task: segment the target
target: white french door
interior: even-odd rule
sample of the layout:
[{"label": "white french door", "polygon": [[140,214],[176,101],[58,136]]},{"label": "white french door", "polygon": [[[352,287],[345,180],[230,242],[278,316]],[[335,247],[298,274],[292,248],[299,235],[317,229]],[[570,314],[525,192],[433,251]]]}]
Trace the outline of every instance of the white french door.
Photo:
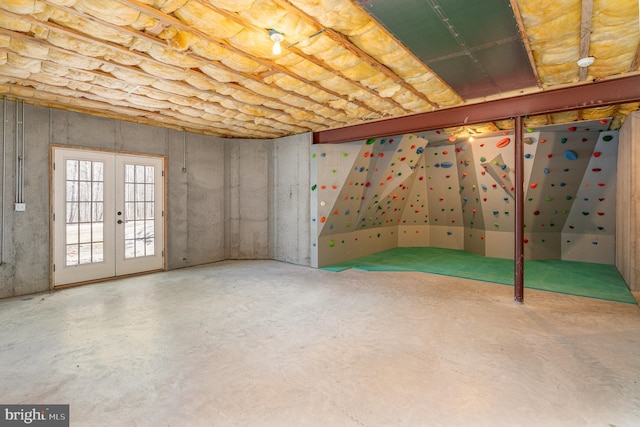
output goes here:
[{"label": "white french door", "polygon": [[163,158],[53,147],[53,286],[58,286],[160,269],[164,269],[164,217],[163,213],[164,197]]}]

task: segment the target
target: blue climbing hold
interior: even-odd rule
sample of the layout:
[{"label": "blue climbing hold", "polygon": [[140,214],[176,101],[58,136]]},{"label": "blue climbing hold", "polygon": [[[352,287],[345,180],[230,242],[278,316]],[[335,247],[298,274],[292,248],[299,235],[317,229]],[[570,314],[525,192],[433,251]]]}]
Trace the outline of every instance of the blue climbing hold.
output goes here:
[{"label": "blue climbing hold", "polygon": [[424,152],[424,148],[422,147],[418,147],[416,151],[417,154],[422,154]]},{"label": "blue climbing hold", "polygon": [[578,158],[578,154],[575,151],[571,150],[566,150],[564,153],[564,155],[567,160],[575,160]]},{"label": "blue climbing hold", "polygon": [[452,162],[443,162],[441,165],[442,168],[449,168],[453,166]]},{"label": "blue climbing hold", "polygon": [[543,170],[545,174],[549,174],[550,172],[551,171],[547,168],[543,168],[545,169]]}]

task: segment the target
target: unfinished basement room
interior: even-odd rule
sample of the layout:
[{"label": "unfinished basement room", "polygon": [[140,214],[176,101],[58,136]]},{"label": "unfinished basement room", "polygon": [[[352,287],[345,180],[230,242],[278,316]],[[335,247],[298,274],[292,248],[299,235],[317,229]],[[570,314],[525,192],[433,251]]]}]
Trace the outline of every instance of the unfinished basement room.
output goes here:
[{"label": "unfinished basement room", "polygon": [[0,0],[0,426],[574,426],[631,427],[640,425],[640,187],[640,65],[640,1],[636,0]]}]

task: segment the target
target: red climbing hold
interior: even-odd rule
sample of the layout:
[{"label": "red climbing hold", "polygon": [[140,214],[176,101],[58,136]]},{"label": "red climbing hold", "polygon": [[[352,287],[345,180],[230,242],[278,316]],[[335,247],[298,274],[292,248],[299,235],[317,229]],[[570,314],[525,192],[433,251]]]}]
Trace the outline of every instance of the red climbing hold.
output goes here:
[{"label": "red climbing hold", "polygon": [[573,127],[569,127],[568,130],[571,131],[576,131],[577,129],[576,127],[572,126]]},{"label": "red climbing hold", "polygon": [[603,187],[605,186],[605,183],[598,183],[598,186]]},{"label": "red climbing hold", "polygon": [[532,183],[530,186],[530,188],[534,189],[537,188],[537,183]]},{"label": "red climbing hold", "polygon": [[497,148],[503,148],[507,146],[510,142],[511,141],[510,138],[503,138],[502,140],[498,141],[498,143],[496,145]]},{"label": "red climbing hold", "polygon": [[604,212],[597,212],[597,215],[602,216],[604,215]]},{"label": "red climbing hold", "polygon": [[602,153],[597,151],[593,153],[593,156],[597,158],[599,158],[600,157]]},{"label": "red climbing hold", "polygon": [[540,211],[536,210],[532,213],[535,215],[539,215],[540,213]]},{"label": "red climbing hold", "polygon": [[595,172],[599,172],[603,169],[599,168],[593,168],[592,171]]}]

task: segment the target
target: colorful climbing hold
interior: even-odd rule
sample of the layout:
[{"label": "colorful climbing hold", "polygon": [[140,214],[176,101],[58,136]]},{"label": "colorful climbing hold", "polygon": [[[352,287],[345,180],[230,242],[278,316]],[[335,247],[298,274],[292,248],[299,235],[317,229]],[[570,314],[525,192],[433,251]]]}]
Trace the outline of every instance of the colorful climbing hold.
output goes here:
[{"label": "colorful climbing hold", "polygon": [[509,138],[504,138],[502,139],[496,143],[496,147],[499,148],[503,148],[507,146],[510,143],[511,139]]},{"label": "colorful climbing hold", "polygon": [[578,158],[578,154],[575,151],[571,150],[566,150],[564,153],[565,158],[572,161],[577,159]]}]

